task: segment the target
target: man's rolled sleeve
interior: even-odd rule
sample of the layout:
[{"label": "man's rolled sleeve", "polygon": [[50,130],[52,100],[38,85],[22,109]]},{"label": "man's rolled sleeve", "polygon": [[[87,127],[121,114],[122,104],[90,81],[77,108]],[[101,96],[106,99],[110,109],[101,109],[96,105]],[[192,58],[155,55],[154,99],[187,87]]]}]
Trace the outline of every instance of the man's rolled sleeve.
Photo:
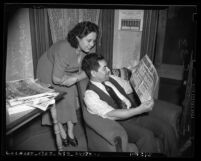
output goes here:
[{"label": "man's rolled sleeve", "polygon": [[104,118],[109,118],[105,115],[109,112],[115,109],[113,108],[105,102],[100,99],[100,98],[94,91],[90,90],[86,90],[84,98],[85,103],[87,107],[87,109],[90,113],[99,115],[100,116]]}]

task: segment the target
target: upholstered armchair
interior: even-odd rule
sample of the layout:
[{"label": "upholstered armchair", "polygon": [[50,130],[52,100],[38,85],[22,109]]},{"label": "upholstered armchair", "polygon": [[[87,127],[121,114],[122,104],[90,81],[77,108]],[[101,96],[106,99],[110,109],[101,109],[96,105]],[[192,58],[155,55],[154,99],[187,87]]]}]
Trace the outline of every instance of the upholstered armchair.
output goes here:
[{"label": "upholstered armchair", "polygon": [[[128,137],[126,132],[124,128],[117,122],[112,120],[106,119],[104,119],[96,115],[90,114],[87,110],[83,100],[84,92],[86,89],[87,84],[89,79],[85,79],[78,83],[77,82],[78,94],[79,100],[85,124],[86,136],[87,136],[88,150],[90,151],[113,152],[133,152],[137,153],[139,151],[138,150],[135,144],[131,143],[128,142]],[[161,100],[155,100],[155,105],[153,109],[150,113],[150,114],[156,116],[154,117],[159,117],[169,122],[175,130],[176,135],[178,136],[178,127],[179,119],[181,112],[181,107]],[[127,69],[121,68],[123,69],[113,70],[113,74],[117,74],[116,75],[128,80],[130,78],[131,74]],[[158,152],[162,151],[162,145],[159,139],[158,140]],[[129,97],[133,97],[131,94]]]},{"label": "upholstered armchair", "polygon": [[83,96],[85,89],[86,91],[86,86],[88,82],[88,79],[85,79],[78,83],[77,82],[78,94],[79,100],[83,116],[85,129],[87,138],[88,150],[88,151],[103,152],[133,152],[138,153],[138,150],[135,144],[129,143],[127,134],[123,127],[118,123],[115,121],[107,119],[102,118],[97,115],[90,114],[87,110],[83,100]]}]

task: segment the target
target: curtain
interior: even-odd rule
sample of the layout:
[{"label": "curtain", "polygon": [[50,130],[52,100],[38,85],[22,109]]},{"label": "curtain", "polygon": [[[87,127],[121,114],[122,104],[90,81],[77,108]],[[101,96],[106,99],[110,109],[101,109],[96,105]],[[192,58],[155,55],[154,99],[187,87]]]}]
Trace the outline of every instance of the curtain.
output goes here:
[{"label": "curtain", "polygon": [[48,9],[48,14],[49,18],[50,26],[53,42],[54,43],[58,41],[59,40],[63,40],[66,38],[68,31],[74,27],[78,22],[85,21],[90,21],[96,23],[94,24],[98,24],[99,14],[99,10],[97,9]]},{"label": "curtain", "polygon": [[34,76],[36,79],[36,71],[38,60],[43,53],[51,46],[52,42],[51,34],[50,32],[48,18],[47,13],[47,9],[29,9],[30,28],[31,33],[32,51],[33,62],[34,72]]},{"label": "curtain", "polygon": [[140,57],[142,58],[146,53],[152,61],[154,63],[155,57],[155,53],[156,39],[157,37],[156,32],[157,34],[158,21],[159,11],[157,10],[144,10],[144,16],[143,29],[142,33],[141,48],[141,52]]},{"label": "curtain", "polygon": [[100,31],[100,35],[97,46],[97,53],[102,54],[105,58],[108,64],[108,66],[111,70],[112,69],[113,51],[113,44],[114,26],[114,9],[102,9],[100,12],[99,25]]}]

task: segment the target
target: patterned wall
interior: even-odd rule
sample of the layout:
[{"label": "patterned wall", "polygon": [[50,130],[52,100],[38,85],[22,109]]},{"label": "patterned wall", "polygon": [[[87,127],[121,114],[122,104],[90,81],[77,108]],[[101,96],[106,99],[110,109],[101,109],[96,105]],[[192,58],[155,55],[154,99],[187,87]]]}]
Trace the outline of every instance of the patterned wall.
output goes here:
[{"label": "patterned wall", "polygon": [[16,11],[16,12],[10,21],[9,25],[8,25],[7,46],[7,54],[6,75],[6,81],[22,79],[31,78],[33,78],[33,65],[32,56],[31,39],[30,32],[29,13],[29,9],[25,8],[23,8]]}]

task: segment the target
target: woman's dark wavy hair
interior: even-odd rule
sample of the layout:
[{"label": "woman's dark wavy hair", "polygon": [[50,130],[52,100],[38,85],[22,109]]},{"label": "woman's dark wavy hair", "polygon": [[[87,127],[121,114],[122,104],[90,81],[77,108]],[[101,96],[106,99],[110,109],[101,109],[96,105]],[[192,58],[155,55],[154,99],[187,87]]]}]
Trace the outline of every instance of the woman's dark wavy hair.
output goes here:
[{"label": "woman's dark wavy hair", "polygon": [[77,48],[78,46],[78,41],[76,37],[77,36],[81,39],[86,36],[92,32],[95,32],[97,35],[97,39],[99,34],[99,29],[97,25],[96,24],[89,21],[84,21],[79,23],[71,30],[70,30],[67,36],[67,39],[70,44],[73,48]]}]

